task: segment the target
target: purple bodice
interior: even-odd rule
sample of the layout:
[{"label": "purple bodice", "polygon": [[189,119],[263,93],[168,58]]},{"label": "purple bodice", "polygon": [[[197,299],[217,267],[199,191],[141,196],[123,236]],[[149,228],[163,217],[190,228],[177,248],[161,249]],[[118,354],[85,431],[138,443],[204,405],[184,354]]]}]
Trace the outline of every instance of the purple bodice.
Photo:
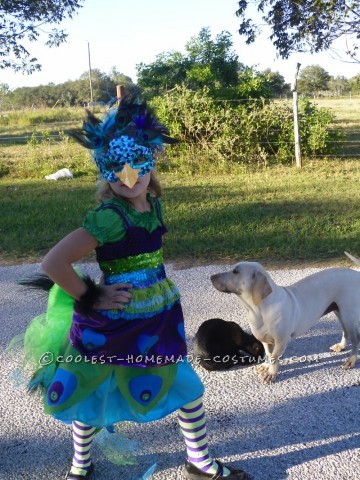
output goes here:
[{"label": "purple bodice", "polygon": [[102,208],[112,208],[119,216],[119,220],[124,223],[126,232],[125,237],[116,243],[107,243],[96,249],[97,260],[105,276],[105,284],[130,283],[134,286],[130,291],[133,296],[130,303],[122,310],[95,310],[86,316],[77,312],[76,301],[70,335],[70,342],[80,353],[94,363],[103,363],[141,367],[161,365],[182,361],[187,355],[185,339],[184,324],[179,292],[171,280],[167,278],[162,260],[162,235],[167,231],[161,220],[159,207],[155,199],[154,205],[161,224],[151,233],[144,227],[134,226],[118,205],[107,204]]}]

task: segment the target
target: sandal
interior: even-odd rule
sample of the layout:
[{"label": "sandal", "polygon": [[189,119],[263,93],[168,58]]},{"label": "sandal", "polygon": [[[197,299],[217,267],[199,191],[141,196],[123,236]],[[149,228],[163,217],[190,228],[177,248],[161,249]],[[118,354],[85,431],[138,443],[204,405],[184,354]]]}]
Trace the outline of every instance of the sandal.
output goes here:
[{"label": "sandal", "polygon": [[188,480],[203,480],[207,479],[214,480],[252,480],[244,471],[230,467],[226,467],[230,471],[230,475],[226,476],[223,475],[223,466],[221,462],[217,460],[215,460],[218,465],[218,471],[214,474],[209,474],[199,469],[192,464],[187,460],[185,464],[185,475]]},{"label": "sandal", "polygon": [[94,466],[92,462],[85,476],[83,475],[81,475],[70,473],[70,471],[68,472],[65,478],[65,480],[80,480],[89,479],[93,473],[94,471]]}]

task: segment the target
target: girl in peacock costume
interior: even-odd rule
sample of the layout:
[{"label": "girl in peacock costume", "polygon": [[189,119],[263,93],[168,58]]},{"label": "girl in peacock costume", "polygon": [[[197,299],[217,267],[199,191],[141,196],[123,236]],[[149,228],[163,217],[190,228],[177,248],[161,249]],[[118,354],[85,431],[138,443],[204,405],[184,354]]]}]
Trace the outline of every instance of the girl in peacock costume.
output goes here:
[{"label": "girl in peacock costume", "polygon": [[[125,97],[118,107],[110,110],[102,121],[89,112],[81,130],[71,132],[72,137],[91,151],[101,176],[100,205],[88,213],[82,226],[60,241],[43,259],[42,268],[54,284],[50,291],[46,317],[30,325],[25,338],[25,345],[44,366],[37,371],[31,382],[30,387],[42,386],[46,389],[43,400],[45,413],[72,425],[74,448],[72,465],[66,478],[72,480],[90,478],[94,469],[90,455],[93,438],[100,429],[122,421],[147,422],[159,419],[178,410],[179,425],[185,440],[188,455],[184,471],[185,479],[249,479],[244,472],[223,465],[208,454],[204,408],[202,403],[203,385],[187,359],[184,324],[178,289],[166,275],[162,252],[162,237],[166,232],[160,200],[161,189],[154,175],[155,159],[165,143],[175,143],[148,107]],[[72,265],[94,250],[103,276],[100,285],[78,272]]]}]

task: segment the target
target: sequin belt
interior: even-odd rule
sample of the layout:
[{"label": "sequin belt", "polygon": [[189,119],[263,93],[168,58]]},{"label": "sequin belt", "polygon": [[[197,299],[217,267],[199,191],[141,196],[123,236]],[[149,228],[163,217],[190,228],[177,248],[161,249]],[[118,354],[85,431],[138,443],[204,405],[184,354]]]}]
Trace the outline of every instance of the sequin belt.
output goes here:
[{"label": "sequin belt", "polygon": [[131,283],[134,288],[146,288],[150,286],[160,282],[166,278],[166,274],[165,269],[163,263],[155,268],[149,269],[139,270],[125,273],[106,276],[105,283],[110,285],[117,283]]},{"label": "sequin belt", "polygon": [[117,272],[131,272],[141,270],[149,269],[153,269],[163,264],[163,255],[162,248],[153,252],[147,253],[143,253],[138,255],[122,258],[116,259],[109,261],[100,261],[99,264],[102,271],[104,272],[105,276],[117,275]]}]

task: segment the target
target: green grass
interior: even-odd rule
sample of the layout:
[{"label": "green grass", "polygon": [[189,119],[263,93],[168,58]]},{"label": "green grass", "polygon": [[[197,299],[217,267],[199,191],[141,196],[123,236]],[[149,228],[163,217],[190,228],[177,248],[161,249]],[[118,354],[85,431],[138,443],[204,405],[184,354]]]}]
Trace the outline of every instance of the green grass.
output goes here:
[{"label": "green grass", "polygon": [[331,110],[335,117],[335,126],[342,129],[346,135],[346,140],[339,154],[342,156],[352,156],[360,158],[360,98],[343,98],[341,99],[318,99],[314,101],[317,106]]},{"label": "green grass", "polygon": [[80,225],[86,211],[94,206],[94,181],[86,177],[72,181],[52,181],[25,179],[0,181],[0,193],[2,212],[0,220],[0,259],[7,261],[20,261],[35,260],[42,256],[49,248],[61,238]]},{"label": "green grass", "polygon": [[[360,164],[356,161],[314,162],[301,170],[288,167],[280,167],[259,171],[237,171],[225,178],[220,176],[198,177],[178,177],[162,174],[160,178],[163,185],[166,222],[169,231],[164,240],[164,248],[167,261],[196,262],[206,263],[225,260],[231,262],[240,259],[248,259],[272,262],[337,260],[343,256],[343,251],[348,250],[356,254],[360,254],[360,228],[359,199]],[[84,177],[79,179],[50,182],[30,180],[0,181],[0,193],[2,208],[0,227],[1,261],[5,262],[36,261],[54,244],[65,235],[82,224],[86,210],[94,206],[94,178]]]},{"label": "green grass", "polygon": [[15,125],[24,127],[45,124],[52,124],[60,122],[81,122],[84,114],[84,108],[59,108],[53,109],[43,109],[25,110],[17,111],[1,112],[0,121],[0,127],[14,126]]},{"label": "green grass", "polygon": [[[180,257],[190,253],[195,259],[252,259],[277,261],[329,259],[341,257],[344,249],[360,253],[360,227],[358,182],[360,178],[360,166],[355,162],[335,163],[324,165],[315,164],[300,171],[284,167],[250,173],[237,177],[233,176],[227,179],[215,178],[168,181],[166,192],[169,227],[174,239],[170,238],[166,245],[171,257]],[[182,241],[176,242],[177,237]]]},{"label": "green grass", "polygon": [[[336,115],[336,122],[356,143],[347,145],[345,152],[348,157],[339,159],[305,160],[303,168],[299,170],[293,166],[252,169],[239,166],[230,167],[227,175],[210,171],[208,176],[196,176],[161,174],[166,221],[169,232],[164,239],[165,260],[189,265],[222,261],[234,262],[240,259],[258,260],[267,263],[339,262],[345,249],[360,256],[360,194],[359,190],[360,172],[359,150],[360,136],[360,100],[353,101],[349,100],[315,101],[321,106],[332,109]],[[50,138],[46,132],[57,130],[54,126],[43,131],[41,126],[38,131],[43,132],[45,140],[41,143],[34,141],[25,144],[20,141],[6,142],[1,140],[12,131],[21,136],[31,136],[32,130],[28,125],[16,126],[9,122],[0,129],[0,264],[38,261],[58,240],[82,224],[86,211],[95,206],[95,178],[94,169],[84,151],[78,146],[63,139],[59,141]],[[66,166],[76,172],[76,179],[46,182],[43,176]]]}]

